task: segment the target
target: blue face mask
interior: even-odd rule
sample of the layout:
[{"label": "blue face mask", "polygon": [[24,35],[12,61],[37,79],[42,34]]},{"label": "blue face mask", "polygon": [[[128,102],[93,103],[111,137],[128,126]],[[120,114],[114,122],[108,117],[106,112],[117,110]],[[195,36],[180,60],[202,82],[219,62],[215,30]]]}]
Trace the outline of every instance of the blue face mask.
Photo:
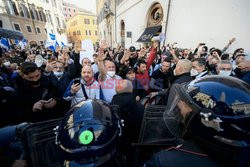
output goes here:
[{"label": "blue face mask", "polygon": [[224,76],[230,76],[231,75],[231,71],[220,70],[219,75]]},{"label": "blue face mask", "polygon": [[55,76],[59,78],[63,76],[62,75],[65,73],[63,72],[53,72]]}]

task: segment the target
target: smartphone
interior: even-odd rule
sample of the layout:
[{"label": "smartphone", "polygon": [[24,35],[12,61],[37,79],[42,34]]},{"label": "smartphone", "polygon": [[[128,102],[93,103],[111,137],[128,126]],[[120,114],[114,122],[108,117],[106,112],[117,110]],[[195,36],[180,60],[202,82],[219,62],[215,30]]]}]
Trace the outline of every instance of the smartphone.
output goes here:
[{"label": "smartphone", "polygon": [[200,43],[200,45],[207,45],[204,43]]},{"label": "smartphone", "polygon": [[80,84],[80,79],[75,79],[74,82],[74,84]]}]

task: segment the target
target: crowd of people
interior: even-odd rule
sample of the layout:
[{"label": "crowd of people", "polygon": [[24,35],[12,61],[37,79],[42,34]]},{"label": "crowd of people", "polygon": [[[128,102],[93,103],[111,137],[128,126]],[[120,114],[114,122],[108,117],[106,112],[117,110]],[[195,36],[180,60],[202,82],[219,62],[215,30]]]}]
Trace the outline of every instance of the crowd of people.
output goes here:
[{"label": "crowd of people", "polygon": [[[159,41],[152,41],[151,47],[143,47],[138,50],[133,46],[126,48],[121,47],[111,48],[104,43],[95,49],[96,53],[93,54],[94,62],[87,58],[80,59],[80,54],[78,49],[66,48],[58,48],[54,51],[41,47],[35,47],[22,50],[18,47],[8,50],[1,49],[0,64],[0,107],[2,112],[0,123],[1,127],[17,124],[24,122],[36,122],[63,117],[69,109],[84,100],[91,99],[99,99],[119,106],[121,111],[120,115],[128,124],[125,130],[126,137],[130,139],[125,142],[137,142],[144,111],[146,106],[139,103],[146,97],[154,98],[156,96],[162,96],[166,99],[171,96],[169,89],[174,85],[188,83],[196,79],[202,78],[210,75],[229,76],[237,78],[249,84],[250,82],[250,62],[246,60],[246,55],[243,48],[237,48],[233,54],[225,52],[235,40],[234,37],[222,50],[217,48],[209,48],[203,43],[199,43],[197,47],[193,50],[189,49],[184,49],[176,47],[176,43],[160,46]],[[129,156],[128,146],[121,149]],[[163,100],[162,105],[168,102]]]}]

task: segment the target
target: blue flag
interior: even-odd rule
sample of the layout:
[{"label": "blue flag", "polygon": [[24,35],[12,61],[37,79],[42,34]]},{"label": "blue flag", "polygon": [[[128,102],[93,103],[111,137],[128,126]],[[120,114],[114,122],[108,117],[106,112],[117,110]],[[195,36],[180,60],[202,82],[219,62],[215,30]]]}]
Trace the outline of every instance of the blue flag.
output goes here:
[{"label": "blue flag", "polygon": [[54,34],[49,33],[49,34],[46,41],[45,47],[47,48],[47,47],[51,49],[53,51],[55,51],[57,43],[56,45],[56,35]]},{"label": "blue flag", "polygon": [[55,40],[56,39],[55,34],[53,34],[49,33],[50,38],[51,40]]},{"label": "blue flag", "polygon": [[24,45],[27,45],[28,41],[28,40],[24,38],[22,41]]},{"label": "blue flag", "polygon": [[19,44],[19,40],[17,39],[15,39],[15,44],[18,45]]},{"label": "blue flag", "polygon": [[49,46],[49,49],[53,51],[54,53],[55,49],[55,46],[51,46],[53,45]]},{"label": "blue flag", "polygon": [[65,47],[65,45],[62,41],[61,43],[61,46],[64,47]]},{"label": "blue flag", "polygon": [[4,38],[1,38],[0,45],[1,46],[6,49],[8,50],[10,47],[8,39]]}]

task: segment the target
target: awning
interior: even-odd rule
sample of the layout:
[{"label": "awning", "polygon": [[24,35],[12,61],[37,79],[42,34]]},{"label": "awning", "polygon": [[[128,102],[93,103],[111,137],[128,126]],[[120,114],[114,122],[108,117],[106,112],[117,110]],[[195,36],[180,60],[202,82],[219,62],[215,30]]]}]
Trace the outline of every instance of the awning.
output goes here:
[{"label": "awning", "polygon": [[0,37],[11,39],[15,39],[22,40],[24,37],[22,33],[20,32],[6,29],[0,28]]},{"label": "awning", "polygon": [[145,43],[151,42],[151,40],[159,31],[162,27],[163,26],[157,26],[153,27],[147,27],[143,33],[137,41],[138,42],[147,42]]}]

